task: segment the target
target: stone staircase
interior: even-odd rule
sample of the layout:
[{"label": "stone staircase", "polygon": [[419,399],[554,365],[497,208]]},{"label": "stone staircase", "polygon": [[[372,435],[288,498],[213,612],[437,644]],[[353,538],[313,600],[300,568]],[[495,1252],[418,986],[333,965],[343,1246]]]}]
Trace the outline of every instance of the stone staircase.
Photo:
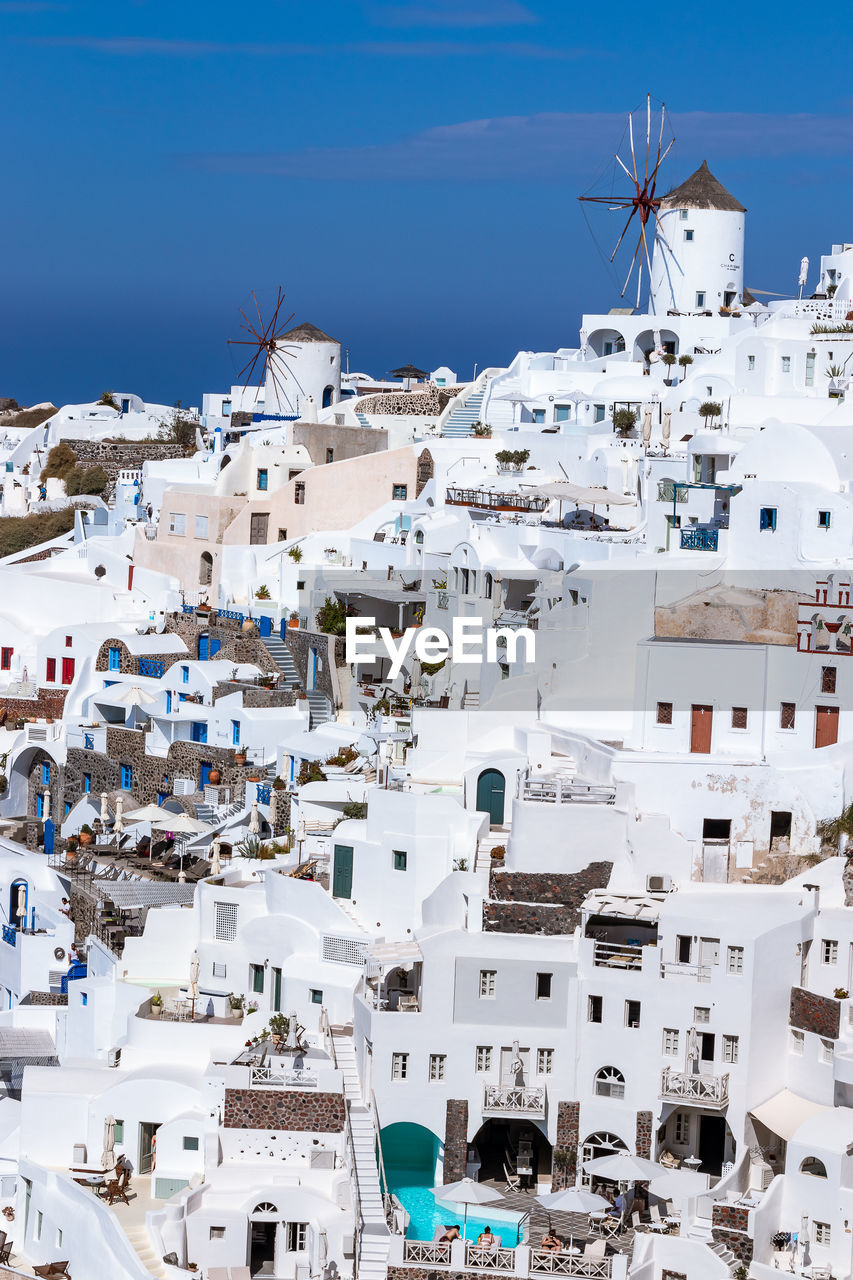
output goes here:
[{"label": "stone staircase", "polygon": [[310,728],[312,729],[333,719],[329,699],[317,690],[310,690],[306,695],[310,711]]},{"label": "stone staircase", "polygon": [[357,1272],[360,1280],[386,1280],[388,1264],[389,1234],[377,1165],[376,1153],[377,1137],[372,1107],[365,1102],[357,1066],[351,1027],[331,1028],[335,1057],[342,1076],[355,1164],[354,1183],[357,1190],[361,1219],[358,1241]]},{"label": "stone staircase", "polygon": [[131,1227],[127,1232],[127,1238],[143,1265],[151,1276],[164,1279],[170,1274],[155,1252],[150,1242],[144,1222]]},{"label": "stone staircase", "polygon": [[479,690],[468,690],[466,686],[461,703],[462,710],[474,710],[479,709],[480,701],[480,697]]},{"label": "stone staircase", "polygon": [[285,687],[292,688],[298,687],[301,683],[296,665],[289,649],[279,636],[274,635],[267,637],[263,637],[262,641],[276,665],[282,673],[284,678],[283,683]]},{"label": "stone staircase", "polygon": [[739,1261],[733,1252],[720,1242],[711,1239],[707,1243],[710,1250],[719,1257],[728,1268],[731,1274]]},{"label": "stone staircase", "polygon": [[463,400],[461,394],[457,396],[450,413],[445,422],[441,432],[442,436],[452,438],[462,438],[469,437],[474,424],[479,420],[486,389],[484,384],[474,384]]}]

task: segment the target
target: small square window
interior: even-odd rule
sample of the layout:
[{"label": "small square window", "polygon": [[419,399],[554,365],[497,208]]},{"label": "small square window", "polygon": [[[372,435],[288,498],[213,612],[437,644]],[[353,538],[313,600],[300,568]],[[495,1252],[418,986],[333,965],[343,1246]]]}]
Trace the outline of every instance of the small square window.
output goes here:
[{"label": "small square window", "polygon": [[657,723],[664,725],[672,725],[673,721],[673,704],[670,702],[657,702]]},{"label": "small square window", "polygon": [[696,308],[700,309],[705,307],[705,303],[706,297],[705,292],[700,291],[696,293]]},{"label": "small square window", "polygon": [[836,965],[838,958],[838,941],[823,939],[821,946],[821,956],[823,965]]},{"label": "small square window", "polygon": [[287,540],[287,528],[278,528],[278,541],[282,542]]},{"label": "small square window", "polygon": [[553,1068],[553,1050],[549,1048],[537,1050],[537,1075],[548,1075],[552,1074]]},{"label": "small square window", "polygon": [[760,518],[759,523],[760,531],[775,531],[777,526],[777,508],[773,507],[762,507],[760,510]]},{"label": "small square window", "polygon": [[294,488],[294,500],[296,505],[305,505],[305,482],[296,481]]},{"label": "small square window", "polygon": [[834,1046],[833,1041],[821,1038],[818,1059],[823,1064],[832,1064],[834,1057]]},{"label": "small square window", "polygon": [[818,527],[824,529],[829,529],[831,525],[831,512],[828,510],[818,510]]},{"label": "small square window", "polygon": [[407,490],[408,486],[404,484],[393,484],[392,499],[395,501],[407,501]]},{"label": "small square window", "polygon": [[268,468],[259,468],[257,471],[257,489],[260,491],[267,491],[268,487]]},{"label": "small square window", "polygon": [[783,373],[790,373],[791,369],[791,357],[782,355],[781,360],[781,367]]},{"label": "small square window", "polygon": [[588,998],[588,1021],[592,1023],[601,1023],[603,1019],[603,997],[599,995],[590,995]]},{"label": "small square window", "polygon": [[682,221],[686,221],[689,215],[687,209],[680,209],[678,212],[679,219]]},{"label": "small square window", "polygon": [[226,1230],[224,1226],[210,1226],[209,1231],[209,1237],[211,1240],[216,1239],[224,1239]]},{"label": "small square window", "polygon": [[796,706],[794,703],[784,702],[780,706],[780,728],[791,730],[795,729],[796,713]]},{"label": "small square window", "polygon": [[226,978],[227,974],[227,967],[225,963],[217,962],[213,962],[212,967],[212,977]]},{"label": "small square window", "polygon": [[837,669],[834,667],[822,667],[821,672],[821,693],[835,694],[836,690]]},{"label": "small square window", "polygon": [[199,1151],[199,1138],[196,1136],[183,1135],[183,1150],[188,1151]]},{"label": "small square window", "polygon": [[320,989],[309,989],[310,1003],[317,1005],[323,1005],[323,991]]},{"label": "small square window", "polygon": [[594,422],[598,423],[605,421],[605,416],[606,408],[604,404],[594,404]]},{"label": "small square window", "polygon": [[72,647],[72,637],[69,635],[65,635],[65,647]]},{"label": "small square window", "polygon": [[446,1059],[446,1054],[429,1054],[429,1072],[428,1077],[430,1082],[438,1082],[443,1081],[445,1077]]},{"label": "small square window", "polygon": [[491,1069],[492,1051],[490,1046],[477,1046],[475,1057],[475,1070],[479,1073],[489,1072]]},{"label": "small square window", "polygon": [[552,973],[537,973],[536,980],[536,1000],[547,1000],[551,998],[552,984]]},{"label": "small square window", "polygon": [[755,371],[755,355],[747,355],[747,365],[748,371]]},{"label": "small square window", "polygon": [[739,1045],[739,1040],[738,1036],[730,1035],[723,1035],[723,1062],[730,1064],[736,1064],[738,1061]]},{"label": "small square window", "polygon": [[708,1024],[710,1021],[710,1008],[696,1006],[694,1009],[694,1023],[699,1024]]},{"label": "small square window", "polygon": [[409,1057],[408,1053],[402,1052],[392,1054],[391,1078],[398,1081],[405,1080],[408,1075],[408,1061]]},{"label": "small square window", "polygon": [[729,946],[727,950],[727,973],[739,975],[743,973],[744,950],[742,946]]},{"label": "small square window", "polygon": [[731,719],[732,729],[746,730],[748,726],[748,709],[745,707],[733,707]]},{"label": "small square window", "polygon": [[479,977],[479,994],[480,998],[494,998],[496,985],[496,970],[481,970]]},{"label": "small square window", "polygon": [[393,853],[393,869],[397,871],[406,871],[407,867],[407,852],[395,850]]},{"label": "small square window", "polygon": [[326,464],[330,464],[334,462],[334,448],[326,448]]},{"label": "small square window", "polygon": [[805,1039],[804,1032],[792,1029],[790,1045],[791,1052],[797,1056],[802,1056],[804,1052],[804,1043]]},{"label": "small square window", "polygon": [[684,240],[687,242],[692,242],[694,238],[694,233],[693,229],[685,229],[684,234]]},{"label": "small square window", "polygon": [[815,1243],[824,1246],[828,1246],[831,1242],[831,1225],[823,1222],[813,1221],[814,1235]]}]

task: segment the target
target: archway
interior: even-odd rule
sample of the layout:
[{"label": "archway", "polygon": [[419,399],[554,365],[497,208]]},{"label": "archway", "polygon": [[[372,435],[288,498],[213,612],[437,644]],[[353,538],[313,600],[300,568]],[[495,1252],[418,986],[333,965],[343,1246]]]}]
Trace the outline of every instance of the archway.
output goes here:
[{"label": "archway", "polygon": [[[12,882],[9,889],[9,910],[8,915],[9,923],[14,927],[26,927],[27,913],[29,905],[28,892],[28,884],[26,880],[19,878]],[[19,914],[19,894],[23,889],[23,915]]]},{"label": "archway", "polygon": [[605,1131],[599,1131],[589,1135],[582,1144],[580,1161],[581,1185],[588,1188],[593,1185],[593,1176],[585,1170],[585,1164],[596,1158],[622,1151],[628,1151],[628,1146],[618,1135]]},{"label": "archway", "polygon": [[208,585],[212,582],[213,562],[213,558],[211,552],[205,551],[201,553],[199,568],[199,581],[200,585]]},{"label": "archway", "polygon": [[324,389],[322,399],[322,407],[327,408],[332,406],[334,402],[334,387],[328,384]]},{"label": "archway", "polygon": [[553,1148],[538,1120],[527,1118],[491,1117],[483,1123],[469,1147],[469,1168],[473,1165],[479,1182],[494,1180],[506,1184],[507,1174],[518,1175],[535,1188],[539,1176],[551,1171]]},{"label": "archway", "polygon": [[490,819],[490,825],[499,826],[503,824],[504,818],[505,791],[506,787],[504,775],[497,769],[487,769],[480,773],[477,784],[476,809],[480,812],[488,812]]},{"label": "archway", "polygon": [[666,352],[677,355],[679,343],[677,333],[665,328],[649,329],[640,332],[635,339],[632,353],[634,361],[643,362],[646,358],[646,352],[662,348]]},{"label": "archway", "polygon": [[592,331],[587,340],[587,345],[597,358],[604,357],[625,351],[625,339],[620,331],[610,328],[605,328]]},{"label": "archway", "polygon": [[380,1132],[380,1141],[383,1161],[389,1188],[397,1192],[417,1187],[433,1187],[436,1183],[439,1169],[440,1139],[428,1128],[413,1122],[398,1122],[382,1128]]}]

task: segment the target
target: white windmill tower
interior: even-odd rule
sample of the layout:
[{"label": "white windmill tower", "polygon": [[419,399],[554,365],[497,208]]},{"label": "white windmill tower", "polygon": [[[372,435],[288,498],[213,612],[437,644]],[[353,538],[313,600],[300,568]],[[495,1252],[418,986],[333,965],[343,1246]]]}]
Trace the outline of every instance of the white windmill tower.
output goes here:
[{"label": "white windmill tower", "polygon": [[[306,322],[288,330],[293,314],[283,323],[278,320],[285,295],[280,287],[270,321],[264,323],[256,296],[252,294],[258,317],[257,326],[240,310],[245,322],[241,327],[249,336],[245,339],[229,339],[230,345],[248,345],[253,351],[238,377],[245,377],[245,387],[264,384],[264,415],[292,418],[302,416],[316,420],[315,409],[332,405],[340,399],[341,344],[313,325]],[[260,370],[256,381],[255,372],[260,360]]]},{"label": "white windmill tower", "polygon": [[713,176],[704,160],[702,165],[683,183],[661,198],[657,210],[655,242],[652,262],[649,312],[654,314],[703,312],[735,307],[743,303],[745,207]]}]

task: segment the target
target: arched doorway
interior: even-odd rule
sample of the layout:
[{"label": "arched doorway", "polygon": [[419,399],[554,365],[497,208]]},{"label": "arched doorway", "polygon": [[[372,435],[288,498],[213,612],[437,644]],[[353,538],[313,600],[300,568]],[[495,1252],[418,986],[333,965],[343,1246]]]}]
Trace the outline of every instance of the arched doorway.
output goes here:
[{"label": "arched doorway", "polygon": [[490,825],[499,826],[503,824],[504,818],[505,790],[505,776],[497,769],[487,769],[480,773],[477,784],[476,809],[480,812],[488,812],[490,819]]},{"label": "arched doorway", "polygon": [[552,1167],[553,1148],[539,1122],[533,1118],[492,1117],[485,1121],[469,1146],[468,1157],[469,1170],[473,1164],[479,1182],[490,1180],[505,1181],[508,1174],[520,1174],[526,1183],[535,1187],[539,1176],[548,1174]]},{"label": "arched doorway", "polygon": [[211,552],[205,551],[201,553],[199,569],[199,581],[200,585],[208,585],[212,582],[213,562],[213,558]]},{"label": "arched doorway", "polygon": [[[29,906],[27,881],[23,879],[17,879],[11,883],[9,890],[9,910],[8,915],[9,923],[14,927],[22,928],[26,926],[27,914]],[[19,914],[21,904],[23,908],[23,915]]]},{"label": "arched doorway", "polygon": [[324,389],[322,399],[322,407],[325,408],[331,407],[334,402],[334,387],[328,384]]},{"label": "arched doorway", "polygon": [[254,1208],[250,1216],[250,1270],[252,1275],[261,1274],[275,1275],[277,1233],[281,1215],[276,1205],[271,1201],[261,1201]]},{"label": "arched doorway", "polygon": [[580,1164],[581,1185],[587,1188],[591,1188],[593,1181],[593,1176],[584,1170],[585,1163],[602,1156],[609,1155],[629,1149],[626,1143],[615,1134],[603,1130],[589,1135],[582,1144]]}]

